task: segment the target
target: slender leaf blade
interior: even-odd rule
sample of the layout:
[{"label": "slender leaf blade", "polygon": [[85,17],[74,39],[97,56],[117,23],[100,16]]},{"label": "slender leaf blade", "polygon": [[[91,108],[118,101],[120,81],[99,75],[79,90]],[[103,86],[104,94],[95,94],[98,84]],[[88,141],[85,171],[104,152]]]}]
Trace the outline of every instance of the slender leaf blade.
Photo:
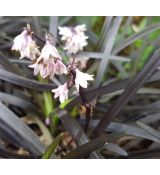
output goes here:
[{"label": "slender leaf blade", "polygon": [[59,143],[62,139],[63,135],[64,134],[59,134],[61,135],[58,135],[48,147],[44,153],[42,159],[49,159],[51,157]]}]

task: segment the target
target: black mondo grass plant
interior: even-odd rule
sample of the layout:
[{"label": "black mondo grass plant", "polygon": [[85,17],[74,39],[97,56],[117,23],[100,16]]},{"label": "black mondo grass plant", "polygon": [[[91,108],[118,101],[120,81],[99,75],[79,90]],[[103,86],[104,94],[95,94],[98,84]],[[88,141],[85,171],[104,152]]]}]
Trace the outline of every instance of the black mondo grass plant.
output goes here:
[{"label": "black mondo grass plant", "polygon": [[159,98],[160,92],[159,88],[160,72],[160,17],[118,17],[103,17],[99,16],[87,17],[72,16],[68,17],[39,17],[0,17],[0,85],[1,89],[0,94],[0,158],[53,159],[106,159],[113,158],[118,159],[123,158],[127,159],[134,158],[160,158],[160,102]]}]

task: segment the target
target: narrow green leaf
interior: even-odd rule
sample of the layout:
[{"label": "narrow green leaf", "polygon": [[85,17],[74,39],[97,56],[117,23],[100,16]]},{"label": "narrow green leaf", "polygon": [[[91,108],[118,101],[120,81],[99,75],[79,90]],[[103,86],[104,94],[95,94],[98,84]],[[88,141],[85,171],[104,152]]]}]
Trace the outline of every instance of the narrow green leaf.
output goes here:
[{"label": "narrow green leaf", "polygon": [[63,136],[63,134],[61,134],[57,136],[49,146],[46,150],[44,154],[43,155],[42,159],[49,159],[54,152],[57,147]]},{"label": "narrow green leaf", "polygon": [[156,30],[160,29],[160,23],[157,23],[157,24],[150,26],[139,32],[130,36],[124,40],[120,43],[119,44],[117,47],[115,47],[112,53],[114,55],[115,55],[119,52],[126,47],[131,44],[138,39],[139,39],[147,35]]}]

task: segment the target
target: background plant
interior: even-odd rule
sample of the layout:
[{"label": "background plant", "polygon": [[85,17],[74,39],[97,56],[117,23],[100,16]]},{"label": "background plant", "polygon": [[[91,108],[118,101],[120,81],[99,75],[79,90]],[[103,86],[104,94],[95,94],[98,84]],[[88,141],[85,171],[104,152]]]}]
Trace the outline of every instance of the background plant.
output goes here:
[{"label": "background plant", "polygon": [[[1,139],[0,150],[1,157],[12,158],[110,158],[150,158],[159,157],[159,143],[160,139],[159,130],[159,72],[157,68],[159,64],[159,35],[160,29],[159,17],[1,17],[0,48],[0,72],[1,86],[0,99],[1,101],[0,120]],[[32,72],[27,66],[31,61],[16,59],[20,56],[10,51],[14,37],[21,32],[22,27],[26,26],[26,23],[30,23],[36,33],[43,38],[44,34],[44,29],[49,31],[60,43],[60,38],[57,34],[57,26],[86,24],[87,28],[87,35],[89,36],[88,45],[83,52],[78,53],[77,57],[85,57],[89,58],[87,65],[84,71],[96,75],[94,83],[85,92],[87,100],[97,104],[93,110],[88,133],[84,132],[85,119],[84,115],[85,113],[83,104],[79,96],[75,96],[64,104],[60,105],[58,101],[55,101],[50,90],[56,88],[63,80],[58,76],[53,79],[53,82],[47,79],[43,80],[39,77],[35,77]],[[67,61],[67,59],[63,53],[59,44],[57,44],[60,52]],[[50,120],[49,125],[46,125],[46,118]],[[99,121],[103,121],[103,125],[97,125]],[[108,117],[113,115],[115,118]]]}]

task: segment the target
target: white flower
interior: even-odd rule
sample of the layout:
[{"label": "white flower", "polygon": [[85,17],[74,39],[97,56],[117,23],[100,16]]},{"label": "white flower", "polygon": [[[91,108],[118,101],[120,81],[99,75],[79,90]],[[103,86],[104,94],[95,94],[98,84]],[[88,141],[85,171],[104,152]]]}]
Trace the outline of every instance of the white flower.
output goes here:
[{"label": "white flower", "polygon": [[55,73],[61,75],[64,73],[65,74],[67,74],[67,69],[65,65],[59,60],[57,60],[55,66]]},{"label": "white flower", "polygon": [[78,53],[76,52],[80,51],[84,49],[82,48],[88,44],[86,40],[88,39],[87,35],[86,37],[84,33],[86,30],[86,26],[84,25],[79,25],[75,27],[59,27],[59,34],[62,35],[61,40],[65,41],[64,51],[65,50],[69,51],[68,52],[68,53],[73,54]]},{"label": "white flower", "polygon": [[23,32],[16,37],[15,36],[13,47],[12,45],[12,50],[20,51],[24,49],[26,47],[27,43],[27,38],[28,32],[29,31],[25,30]]},{"label": "white flower", "polygon": [[84,24],[80,25],[79,25],[75,27],[75,30],[78,32],[82,32],[82,33],[86,31],[87,29],[86,30],[86,25]]},{"label": "white flower", "polygon": [[55,72],[55,63],[49,61],[47,62],[40,61],[38,62],[37,60],[37,62],[31,65],[29,65],[29,67],[34,69],[34,75],[37,75],[40,71],[40,74],[42,78],[47,78],[45,77],[50,76],[51,79],[53,79]]},{"label": "white flower", "polygon": [[21,56],[20,57],[21,60],[23,58],[26,57],[32,60],[36,59],[36,56],[39,55],[40,55],[40,53],[36,44],[34,40],[32,39],[31,34],[29,34],[27,29],[24,29],[23,32],[16,37],[15,36],[13,47],[12,45],[12,50],[14,50],[19,51]]},{"label": "white flower", "polygon": [[82,88],[87,88],[88,84],[87,80],[88,81],[93,81],[94,80],[93,75],[90,75],[86,73],[84,73],[80,71],[76,68],[75,70],[76,74],[75,83],[77,91],[79,91],[79,86],[84,87]]},{"label": "white flower", "polygon": [[23,56],[22,54],[21,58],[26,57],[32,60],[36,60],[34,59],[38,58],[36,57],[40,55],[40,52],[37,45],[36,45],[35,40],[34,42],[30,35],[29,34],[28,39],[28,43],[25,49],[24,48]]},{"label": "white flower", "polygon": [[40,74],[42,78],[46,78],[48,76],[51,78],[49,79],[53,79],[54,75],[57,74],[63,75],[61,74],[67,74],[67,69],[65,65],[61,62],[61,58],[62,59],[57,50],[51,43],[47,40],[45,45],[42,50],[40,57],[37,59],[36,63],[33,64],[28,67],[33,68],[34,68],[34,75],[37,75],[40,71]]},{"label": "white flower", "polygon": [[42,67],[40,71],[40,74],[42,78],[45,78],[51,74],[55,75],[53,74],[55,74],[54,69],[55,64],[48,63],[46,64],[42,64]]},{"label": "white flower", "polygon": [[55,98],[59,97],[60,103],[62,103],[66,100],[68,99],[68,94],[69,92],[68,87],[66,82],[64,85],[61,85],[57,88],[52,90],[53,93],[55,93],[54,98]]},{"label": "white flower", "polygon": [[60,27],[58,28],[59,30],[59,35],[62,35],[61,40],[66,40],[72,37],[72,32],[69,27]]},{"label": "white flower", "polygon": [[39,63],[37,63],[37,62],[33,64],[28,66],[28,67],[33,68],[34,68],[34,75],[37,75],[40,71],[41,70],[43,65]]},{"label": "white flower", "polygon": [[51,43],[47,40],[45,45],[42,50],[41,55],[40,57],[43,58],[44,61],[48,61],[51,57],[60,59],[61,61],[62,59],[57,50]]}]

